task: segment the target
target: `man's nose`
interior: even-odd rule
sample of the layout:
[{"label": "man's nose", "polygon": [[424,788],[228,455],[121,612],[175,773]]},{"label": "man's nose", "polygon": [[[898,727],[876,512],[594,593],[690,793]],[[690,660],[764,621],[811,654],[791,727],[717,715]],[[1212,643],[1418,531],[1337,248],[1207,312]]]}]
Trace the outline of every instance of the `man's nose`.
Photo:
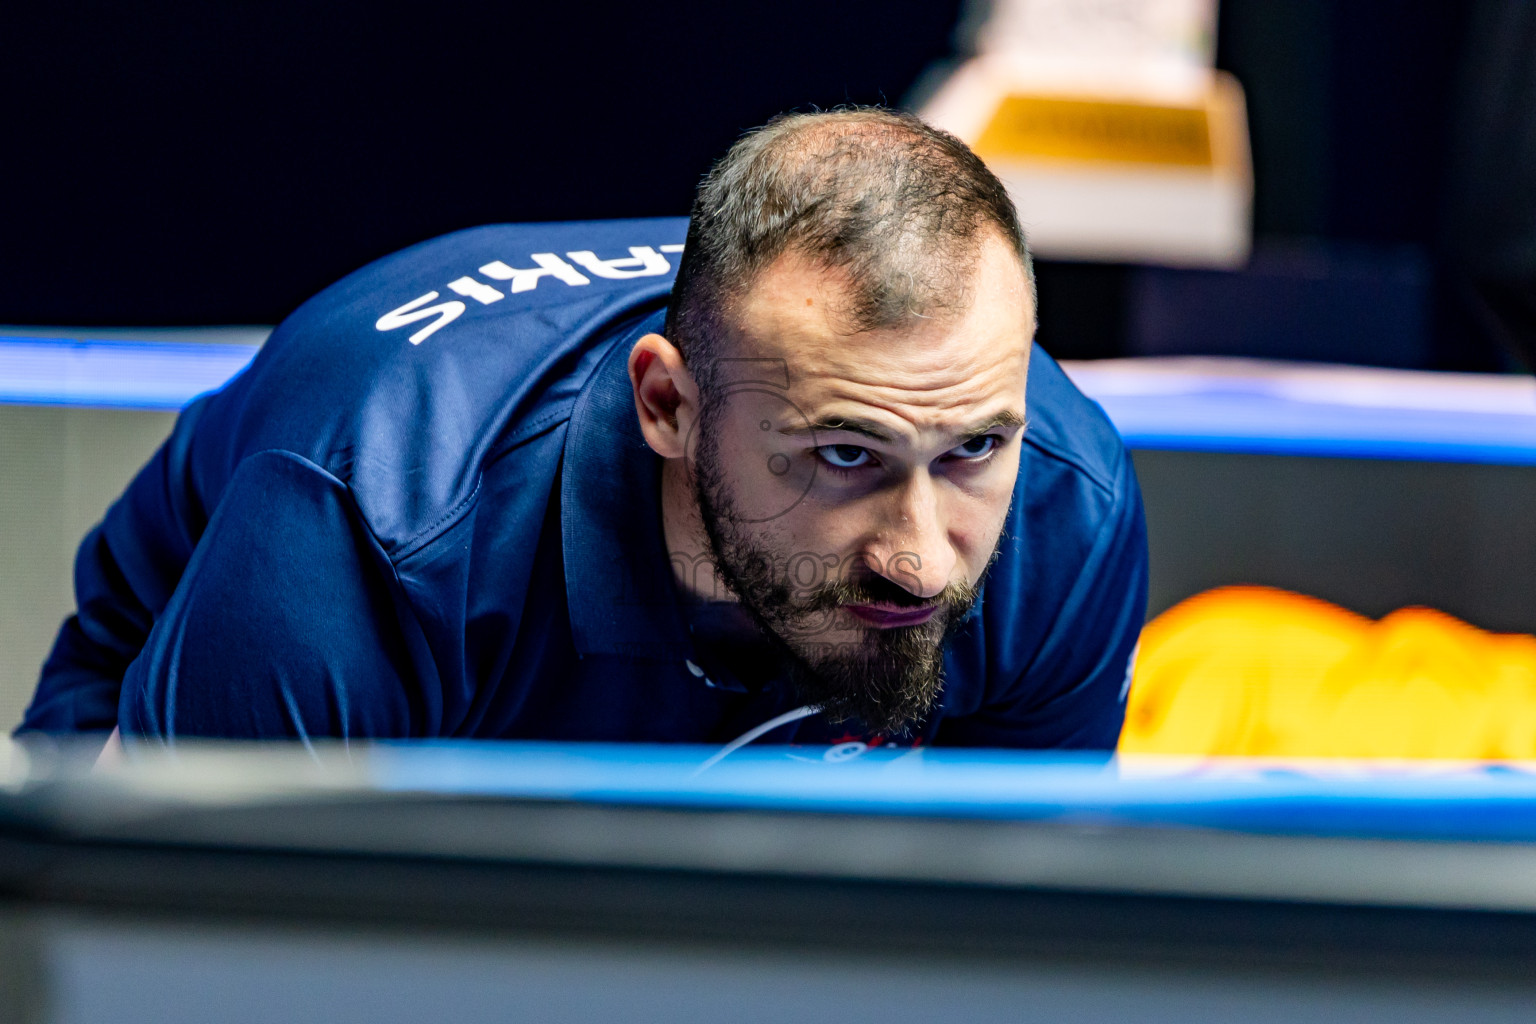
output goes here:
[{"label": "man's nose", "polygon": [[920,472],[913,474],[893,489],[886,513],[887,520],[871,553],[879,560],[882,575],[920,598],[936,597],[948,583],[957,563],[957,557],[945,527],[941,496],[930,475]]}]

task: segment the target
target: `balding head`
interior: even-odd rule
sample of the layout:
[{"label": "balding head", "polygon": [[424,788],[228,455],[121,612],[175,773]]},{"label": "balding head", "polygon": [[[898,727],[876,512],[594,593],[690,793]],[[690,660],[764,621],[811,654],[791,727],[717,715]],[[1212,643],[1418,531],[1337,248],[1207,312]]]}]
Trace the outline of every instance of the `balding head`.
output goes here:
[{"label": "balding head", "polygon": [[706,176],[698,191],[666,330],[702,386],[710,387],[714,361],[742,298],[765,269],[788,254],[825,269],[837,280],[841,300],[837,315],[850,333],[896,327],[916,318],[951,317],[962,313],[971,300],[968,289],[984,238],[1001,237],[1030,276],[1029,257],[1014,207],[1001,183],[962,142],[910,115],[877,108],[855,108],[824,113],[785,115],[742,137]]}]

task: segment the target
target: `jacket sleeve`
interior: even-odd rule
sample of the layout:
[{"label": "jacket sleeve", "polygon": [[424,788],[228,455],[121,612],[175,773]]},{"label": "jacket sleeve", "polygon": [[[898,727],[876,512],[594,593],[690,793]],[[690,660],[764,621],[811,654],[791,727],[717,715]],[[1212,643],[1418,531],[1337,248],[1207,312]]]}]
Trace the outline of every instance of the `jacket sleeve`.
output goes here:
[{"label": "jacket sleeve", "polygon": [[177,737],[276,738],[407,736],[421,729],[405,679],[419,678],[410,668],[415,629],[391,564],[357,510],[345,484],[307,460],[288,452],[266,451],[245,458],[232,476],[174,593],[125,675],[117,718],[125,738],[172,740]]},{"label": "jacket sleeve", "polygon": [[972,714],[943,721],[936,738],[941,745],[1051,749],[1114,750],[1123,723],[1134,654],[1145,617],[1148,583],[1148,555],[1142,499],[1129,455],[1125,455],[1112,502],[1096,525],[1096,536],[1045,637],[1024,673]]}]

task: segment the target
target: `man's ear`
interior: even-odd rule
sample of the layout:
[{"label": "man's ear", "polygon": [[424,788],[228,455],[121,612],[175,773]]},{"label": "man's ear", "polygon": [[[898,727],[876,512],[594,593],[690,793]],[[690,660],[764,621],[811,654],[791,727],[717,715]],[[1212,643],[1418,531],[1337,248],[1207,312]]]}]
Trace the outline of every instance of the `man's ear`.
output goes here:
[{"label": "man's ear", "polygon": [[683,457],[692,431],[696,425],[700,406],[698,389],[677,348],[659,334],[644,335],[636,342],[629,356],[628,367],[640,427],[649,446],[660,456],[671,459]]}]

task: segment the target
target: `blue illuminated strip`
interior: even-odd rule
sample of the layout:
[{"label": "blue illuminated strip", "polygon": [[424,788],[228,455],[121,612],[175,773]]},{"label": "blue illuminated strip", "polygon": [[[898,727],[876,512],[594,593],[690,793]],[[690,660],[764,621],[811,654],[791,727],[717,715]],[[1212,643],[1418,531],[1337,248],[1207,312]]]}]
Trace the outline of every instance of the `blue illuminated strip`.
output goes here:
[{"label": "blue illuminated strip", "polygon": [[221,387],[249,363],[259,346],[181,342],[93,341],[41,338],[0,337],[0,403],[128,408],[144,410],[179,410],[199,394]]},{"label": "blue illuminated strip", "polygon": [[1536,415],[1369,407],[1304,402],[1270,396],[1206,394],[1145,396],[1104,395],[1099,402],[1131,448],[1269,454],[1536,465]]},{"label": "blue illuminated strip", "polygon": [[[1154,361],[1069,364],[1069,371],[1084,392],[1098,401],[1131,448],[1536,465],[1536,383],[1511,379],[1395,372],[1294,370],[1259,363],[1253,372],[1169,372]],[[179,410],[199,394],[221,387],[248,364],[259,346],[200,342],[82,341],[50,338],[0,337],[0,403],[111,407],[150,410]],[[1375,393],[1368,401],[1353,400],[1351,388]],[[1402,401],[1382,400],[1381,394],[1402,395]],[[1519,390],[1530,384],[1530,400]]]},{"label": "blue illuminated strip", "polygon": [[831,757],[847,747],[748,747],[701,773],[699,769],[715,748],[665,745],[458,741],[376,743],[365,762],[372,785],[382,791],[729,810],[782,811],[1212,828],[1257,833],[1536,842],[1536,763],[1455,764],[1426,761],[1402,765],[1361,762],[1140,758],[1034,752],[876,749],[844,758]]},{"label": "blue illuminated strip", "polygon": [[1528,377],[1393,370],[1242,360],[1155,358],[1062,364],[1084,393],[1097,400],[1131,448],[1536,465],[1536,382]]}]

